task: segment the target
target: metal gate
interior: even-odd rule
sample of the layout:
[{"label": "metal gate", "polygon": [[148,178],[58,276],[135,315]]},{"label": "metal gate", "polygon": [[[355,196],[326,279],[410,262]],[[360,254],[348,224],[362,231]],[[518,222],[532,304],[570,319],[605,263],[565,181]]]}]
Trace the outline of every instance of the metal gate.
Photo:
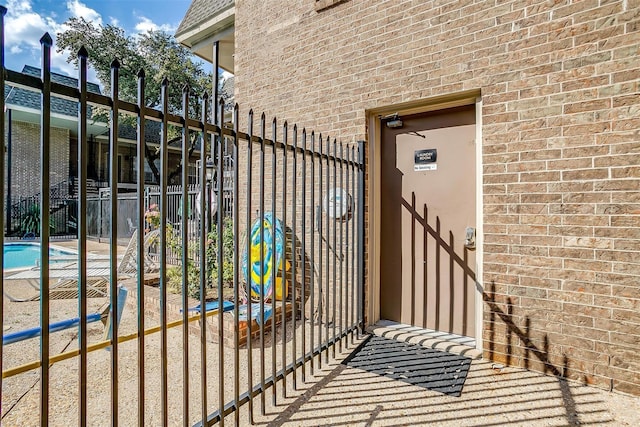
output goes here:
[{"label": "metal gate", "polygon": [[[364,225],[364,143],[344,145],[330,138],[273,121],[249,111],[241,132],[239,108],[236,104],[228,127],[223,100],[217,106],[205,95],[199,100],[183,89],[183,114],[171,114],[167,104],[170,76],[162,84],[163,111],[148,109],[144,104],[145,73],[139,72],[137,104],[118,99],[119,62],[112,63],[111,96],[87,92],[87,51],[80,49],[78,87],[70,87],[52,81],[50,68],[51,38],[47,33],[42,37],[42,73],[40,79],[4,68],[4,21],[0,21],[2,42],[0,88],[6,83],[41,93],[40,132],[41,225],[49,223],[51,101],[56,98],[78,102],[78,225],[77,256],[66,259],[63,268],[48,251],[41,251],[33,285],[38,290],[31,302],[16,302],[3,298],[0,304],[0,325],[16,328],[8,314],[22,307],[39,310],[39,322],[30,332],[3,334],[0,350],[3,419],[17,404],[8,386],[36,375],[38,409],[34,405],[27,423],[51,424],[104,424],[107,413],[113,425],[223,424],[227,416],[238,426],[242,414],[252,421],[256,410],[264,411],[268,393],[274,404],[290,385],[294,387],[328,361],[329,353],[363,327]],[[118,246],[116,225],[120,220],[117,192],[110,192],[109,239],[104,257],[89,253],[87,210],[87,128],[89,104],[109,109],[110,159],[118,158],[118,116],[131,115],[137,120],[137,210],[132,222],[139,225],[126,248]],[[225,206],[222,192],[209,192],[201,185],[193,207],[168,203],[168,126],[182,129],[182,165],[188,164],[187,144],[194,131],[202,137],[201,165],[217,153],[217,177],[232,178],[233,195],[230,218],[211,214],[213,196],[219,206]],[[157,211],[145,210],[144,160],[144,119],[161,122],[160,167],[161,182]],[[76,318],[59,322],[55,319],[62,285],[77,305]],[[37,359],[18,364],[11,357],[20,350],[37,352]],[[4,295],[13,290],[15,274],[5,271],[0,283]],[[118,188],[117,160],[109,165],[109,188]],[[64,328],[76,334],[61,351],[57,336]],[[182,200],[189,200],[187,168],[182,168]],[[0,162],[0,206],[4,209],[4,162]],[[49,247],[49,227],[41,226],[40,246]],[[107,320],[103,337],[96,336],[95,319]],[[104,315],[89,312],[100,300],[109,307]],[[172,266],[167,255],[177,248],[181,258]],[[200,118],[189,117],[189,105],[199,105]],[[159,251],[157,260],[147,257],[150,243]],[[128,256],[137,267],[131,271],[123,267]],[[206,167],[201,167],[199,182],[207,181]],[[0,134],[5,135],[5,118],[0,115]],[[195,213],[179,214],[173,209],[193,209]],[[102,277],[96,273],[98,262],[104,264]],[[59,408],[73,406],[73,417]],[[60,389],[69,378],[74,387]],[[170,277],[179,277],[179,283],[171,285]],[[101,372],[108,381],[95,379]]]}]

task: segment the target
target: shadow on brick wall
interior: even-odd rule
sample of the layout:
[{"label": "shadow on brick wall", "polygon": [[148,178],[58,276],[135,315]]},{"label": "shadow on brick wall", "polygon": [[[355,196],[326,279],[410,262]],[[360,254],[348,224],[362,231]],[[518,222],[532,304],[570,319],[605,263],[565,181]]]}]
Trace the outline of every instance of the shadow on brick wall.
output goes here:
[{"label": "shadow on brick wall", "polygon": [[543,373],[555,376],[558,380],[566,413],[568,425],[579,425],[580,421],[576,412],[576,404],[567,381],[569,370],[569,358],[563,354],[563,364],[561,369],[552,364],[549,357],[549,338],[545,333],[543,348],[538,348],[531,339],[531,321],[529,317],[525,317],[525,330],[520,329],[513,320],[513,302],[509,296],[506,301],[507,312],[505,313],[496,301],[495,282],[492,280],[489,292],[483,292],[483,299],[490,309],[489,360],[500,360],[495,348],[496,326],[497,317],[506,325],[506,350],[505,361],[506,365],[512,365],[514,335],[520,340],[525,349],[524,362],[524,368],[529,369],[530,358],[531,354],[543,364]]}]

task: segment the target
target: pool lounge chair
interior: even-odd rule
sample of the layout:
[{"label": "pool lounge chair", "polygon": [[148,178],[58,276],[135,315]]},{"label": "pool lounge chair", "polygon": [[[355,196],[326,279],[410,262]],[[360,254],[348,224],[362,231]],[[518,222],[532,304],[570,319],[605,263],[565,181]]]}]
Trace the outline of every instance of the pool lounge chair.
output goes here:
[{"label": "pool lounge chair", "polygon": [[[63,269],[54,269],[50,271],[49,277],[52,282],[50,287],[49,294],[49,299],[72,299],[78,297],[78,285],[77,270]],[[36,301],[40,299],[40,270],[25,270],[5,278],[5,282],[17,280],[21,280],[25,282],[37,292],[27,297],[15,297],[4,290],[4,294],[11,302],[19,302]],[[100,269],[87,269],[87,297],[103,297],[107,296],[107,289],[109,281],[109,273],[108,269],[98,268]]]},{"label": "pool lounge chair", "polygon": [[[136,274],[138,270],[137,257],[137,236],[138,230],[135,230],[132,235],[130,240],[119,262],[117,271],[119,273],[132,276]],[[157,229],[145,234],[143,242],[143,253],[144,273],[157,272],[159,267],[155,260],[150,256],[149,251],[150,247],[156,242],[159,236],[159,230]]]},{"label": "pool lounge chair", "polygon": [[[118,263],[117,272],[124,275],[131,276],[137,274],[137,230],[134,230],[125,250],[118,258]],[[150,247],[155,243],[159,234],[159,230],[155,230],[146,234],[144,240],[144,272],[157,272],[160,268],[155,261],[149,254]],[[66,268],[70,269],[75,268],[77,269],[78,255],[66,255],[51,257],[51,268]],[[88,254],[86,259],[87,261],[87,268],[109,268],[110,264],[110,254]],[[54,267],[54,262],[58,264]],[[61,263],[66,262],[66,265]]]},{"label": "pool lounge chair", "polygon": [[[49,277],[51,282],[50,291],[50,299],[70,299],[78,297],[78,265],[76,261],[69,263],[50,264]],[[108,258],[93,259],[88,256],[87,261],[87,297],[106,297],[110,274],[110,262]],[[22,271],[6,277],[5,281],[21,280],[26,281],[37,293],[24,298],[16,297],[4,291],[4,295],[12,302],[36,301],[40,299],[40,268]],[[137,262],[137,230],[130,240],[128,245],[118,263],[117,272],[124,277],[130,277],[136,274],[138,269]],[[156,241],[159,231],[155,230],[145,235],[144,243],[144,272],[154,272],[159,270],[157,264],[148,254],[150,246]]]}]

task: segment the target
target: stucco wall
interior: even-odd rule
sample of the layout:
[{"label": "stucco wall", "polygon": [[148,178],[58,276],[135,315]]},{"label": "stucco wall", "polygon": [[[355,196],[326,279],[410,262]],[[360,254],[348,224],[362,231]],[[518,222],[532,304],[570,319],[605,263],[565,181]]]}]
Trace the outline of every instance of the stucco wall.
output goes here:
[{"label": "stucco wall", "polygon": [[[484,305],[484,355],[499,361],[557,373],[602,387],[640,394],[640,206],[640,97],[638,80],[640,76],[640,1],[454,1],[350,0],[317,12],[315,0],[275,0],[268,2],[236,1],[235,98],[240,105],[350,142],[367,138],[366,110],[478,89],[482,96],[484,250],[483,282],[490,305]],[[239,114],[244,123],[246,109]]]}]

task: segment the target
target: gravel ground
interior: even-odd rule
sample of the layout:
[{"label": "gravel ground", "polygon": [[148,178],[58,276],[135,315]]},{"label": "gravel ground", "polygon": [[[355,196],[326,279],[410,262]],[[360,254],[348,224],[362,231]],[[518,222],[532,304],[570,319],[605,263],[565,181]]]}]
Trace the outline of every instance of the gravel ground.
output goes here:
[{"label": "gravel ground", "polygon": [[[26,426],[39,424],[40,369],[37,369],[2,380],[2,426]],[[50,369],[50,426],[77,426],[78,409],[79,363],[77,357],[52,365]],[[88,369],[87,425],[106,425],[111,416],[111,352],[103,349],[88,354]],[[118,351],[118,416],[121,425],[137,425],[138,397],[138,355],[137,340],[119,344]],[[169,425],[183,425],[183,370],[184,350],[182,327],[167,330],[167,372]],[[145,338],[145,425],[162,425],[161,389],[162,367],[160,334],[156,333]],[[202,360],[199,336],[188,335],[189,383],[189,424],[194,424],[201,420],[201,370]],[[276,336],[275,361],[273,357],[271,335],[266,333],[263,353],[259,347],[259,340],[254,340],[252,356],[253,372],[253,385],[260,384],[260,372],[263,368],[266,378],[272,375],[274,362],[276,371],[282,367],[283,337],[279,332]],[[7,332],[39,325],[39,302],[13,303],[5,299],[4,325],[9,328]],[[207,341],[206,354],[207,381],[206,388],[208,405],[207,414],[214,412],[219,406],[219,345]],[[3,370],[39,359],[39,339],[35,338],[6,346],[4,351]],[[71,329],[51,334],[51,355],[78,348],[76,329]],[[232,348],[224,348],[224,402],[231,400],[234,394],[235,353]],[[77,316],[77,300],[51,300],[51,322]],[[248,350],[242,347],[238,352],[238,378],[242,393],[247,390],[248,376]],[[120,335],[137,332],[137,315],[129,306],[124,311],[119,330]],[[97,322],[89,325],[89,344],[103,340],[103,323]],[[5,285],[7,291],[17,296],[33,290],[27,285],[14,280]],[[97,312],[108,305],[107,298],[91,298],[89,302],[89,312]],[[293,333],[290,327],[284,341],[287,357],[290,362]],[[158,325],[158,321],[148,317],[144,319],[147,328]],[[302,328],[297,328],[298,347],[302,341]]]}]

